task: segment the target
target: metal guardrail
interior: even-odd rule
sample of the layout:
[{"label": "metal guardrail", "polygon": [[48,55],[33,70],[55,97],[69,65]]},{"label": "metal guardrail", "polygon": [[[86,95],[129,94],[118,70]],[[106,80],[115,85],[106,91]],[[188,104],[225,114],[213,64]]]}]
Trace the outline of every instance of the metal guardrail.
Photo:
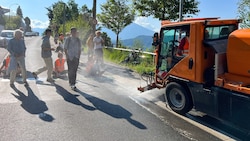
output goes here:
[{"label": "metal guardrail", "polygon": [[155,57],[156,54],[152,52],[148,52],[140,50],[131,49],[119,48],[113,47],[109,47],[105,46],[105,48],[116,49],[116,50],[127,51],[132,52],[132,51],[140,53],[154,55]]}]

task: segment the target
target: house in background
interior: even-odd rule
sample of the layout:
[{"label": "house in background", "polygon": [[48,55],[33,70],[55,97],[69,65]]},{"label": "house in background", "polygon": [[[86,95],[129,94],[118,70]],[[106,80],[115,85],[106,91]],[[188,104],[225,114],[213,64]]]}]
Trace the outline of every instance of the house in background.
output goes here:
[{"label": "house in background", "polygon": [[4,28],[3,21],[4,23],[3,15],[6,13],[10,12],[10,9],[2,7],[1,5],[0,8],[0,33]]}]

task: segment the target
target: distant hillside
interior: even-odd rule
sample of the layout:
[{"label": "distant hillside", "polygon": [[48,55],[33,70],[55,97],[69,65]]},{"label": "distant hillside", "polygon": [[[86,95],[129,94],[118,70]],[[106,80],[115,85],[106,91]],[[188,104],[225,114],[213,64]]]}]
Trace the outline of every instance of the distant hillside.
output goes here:
[{"label": "distant hillside", "polygon": [[[142,35],[150,36],[152,37],[154,33],[154,31],[150,30],[139,25],[134,23],[131,23],[131,24],[124,28],[120,34],[119,35],[119,39],[122,40],[130,39],[135,38]],[[114,41],[116,40],[116,34],[112,31],[106,28],[102,28],[102,32],[106,32],[113,42]]]},{"label": "distant hillside", "polygon": [[152,40],[153,42],[152,37],[152,35],[150,36],[141,35],[136,37],[135,38],[122,40],[121,41],[124,46],[131,47],[135,44],[136,41],[138,41],[142,44],[144,49],[147,48],[151,48],[152,46]]}]

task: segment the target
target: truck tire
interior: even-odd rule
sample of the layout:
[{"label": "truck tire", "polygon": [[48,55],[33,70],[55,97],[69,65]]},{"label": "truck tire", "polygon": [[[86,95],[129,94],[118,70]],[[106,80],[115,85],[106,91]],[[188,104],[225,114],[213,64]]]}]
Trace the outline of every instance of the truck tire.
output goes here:
[{"label": "truck tire", "polygon": [[172,110],[179,114],[183,115],[190,111],[192,109],[193,105],[191,97],[188,91],[181,85],[175,82],[172,82],[167,85],[165,93],[165,97],[168,103],[168,104]]}]

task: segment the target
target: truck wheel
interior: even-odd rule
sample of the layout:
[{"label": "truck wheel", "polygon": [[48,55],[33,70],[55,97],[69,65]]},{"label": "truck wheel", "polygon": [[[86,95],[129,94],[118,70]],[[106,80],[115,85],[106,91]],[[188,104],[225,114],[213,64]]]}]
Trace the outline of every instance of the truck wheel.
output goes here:
[{"label": "truck wheel", "polygon": [[190,95],[185,89],[184,87],[179,84],[175,82],[174,82],[167,84],[165,96],[169,105],[172,110],[179,114],[183,115],[190,111],[192,109],[193,105],[192,100]]}]

